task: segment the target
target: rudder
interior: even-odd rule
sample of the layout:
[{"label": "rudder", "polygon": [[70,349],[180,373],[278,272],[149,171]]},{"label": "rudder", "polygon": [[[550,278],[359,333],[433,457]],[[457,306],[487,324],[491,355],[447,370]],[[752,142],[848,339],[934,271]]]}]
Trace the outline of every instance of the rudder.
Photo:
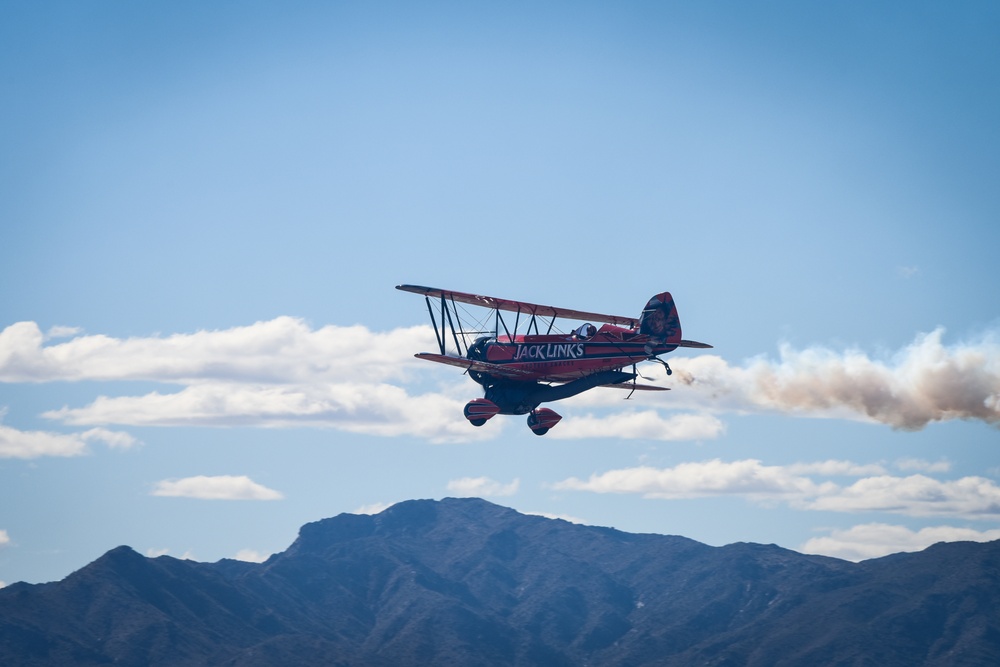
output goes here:
[{"label": "rudder", "polygon": [[663,292],[652,297],[647,303],[642,312],[639,323],[639,333],[646,335],[659,342],[670,344],[679,344],[682,338],[681,328],[676,308],[670,292]]}]

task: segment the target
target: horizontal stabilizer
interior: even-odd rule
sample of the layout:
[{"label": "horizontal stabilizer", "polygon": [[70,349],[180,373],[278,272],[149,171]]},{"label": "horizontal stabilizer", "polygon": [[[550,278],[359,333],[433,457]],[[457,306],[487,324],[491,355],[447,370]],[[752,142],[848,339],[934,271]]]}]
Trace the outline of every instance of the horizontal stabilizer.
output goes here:
[{"label": "horizontal stabilizer", "polygon": [[602,387],[631,390],[660,391],[667,391],[671,388],[652,385],[648,385],[628,383],[617,383],[615,384],[611,384],[599,385]]},{"label": "horizontal stabilizer", "polygon": [[714,347],[712,345],[695,341],[686,340],[682,340],[678,343],[678,347],[684,347],[702,349],[711,349]]}]

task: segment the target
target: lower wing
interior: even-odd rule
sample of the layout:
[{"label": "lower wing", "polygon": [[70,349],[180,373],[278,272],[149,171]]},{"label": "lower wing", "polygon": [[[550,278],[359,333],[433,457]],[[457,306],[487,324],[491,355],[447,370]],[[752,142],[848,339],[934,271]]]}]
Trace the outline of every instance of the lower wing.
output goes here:
[{"label": "lower wing", "polygon": [[507,366],[480,361],[472,360],[462,357],[429,353],[417,353],[415,357],[444,364],[501,377],[524,380],[534,377],[532,373]]},{"label": "lower wing", "polygon": [[[533,380],[538,378],[530,372],[508,366],[473,360],[463,357],[430,353],[417,353],[415,357],[426,360],[484,373],[495,376],[518,380]],[[615,384],[599,385],[604,387],[633,390],[656,391],[665,391],[671,388],[633,383],[617,383]]]}]

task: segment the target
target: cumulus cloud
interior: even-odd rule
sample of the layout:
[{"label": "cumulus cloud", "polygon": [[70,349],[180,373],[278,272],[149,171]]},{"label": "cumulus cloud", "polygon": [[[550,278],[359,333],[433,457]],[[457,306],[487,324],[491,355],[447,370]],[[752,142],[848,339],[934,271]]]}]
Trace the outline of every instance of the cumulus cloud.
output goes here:
[{"label": "cumulus cloud", "polygon": [[391,384],[326,383],[290,385],[223,383],[202,383],[171,393],[152,392],[142,396],[99,397],[89,405],[79,408],[65,407],[43,413],[44,417],[75,425],[89,425],[111,423],[135,426],[186,426],[331,427],[350,432],[384,436],[408,435],[426,438],[433,442],[452,442],[495,437],[501,429],[470,429],[462,414],[463,402],[435,393],[412,396],[402,388]]},{"label": "cumulus cloud", "polygon": [[805,505],[806,509],[847,512],[875,511],[905,514],[915,516],[956,515],[971,518],[991,518],[1000,516],[1000,487],[991,479],[973,476],[944,481],[917,474],[904,477],[884,475],[860,479],[849,486],[840,488],[807,501]]},{"label": "cumulus cloud", "polygon": [[902,458],[894,461],[894,466],[900,470],[910,472],[915,471],[935,473],[936,472],[946,472],[950,470],[951,466],[950,461],[944,459],[934,462],[930,462],[922,459],[914,458]]},{"label": "cumulus cloud", "polygon": [[886,471],[881,464],[858,464],[850,461],[830,459],[825,461],[804,463],[795,463],[784,467],[789,473],[798,475],[813,474],[824,476],[859,476],[875,474],[882,474]]},{"label": "cumulus cloud", "polygon": [[16,458],[27,459],[48,456],[57,456],[66,457],[83,455],[88,451],[87,444],[80,434],[64,434],[41,431],[23,431],[0,424],[0,458]]},{"label": "cumulus cloud", "polygon": [[[178,392],[158,391],[139,396],[99,396],[90,405],[49,410],[44,416],[77,425],[191,425],[316,426],[384,436],[410,435],[441,443],[496,438],[501,420],[487,429],[470,429],[461,414],[471,384],[457,375],[446,388],[418,394],[409,382],[430,372],[434,365],[413,358],[414,351],[436,348],[433,330],[426,325],[376,333],[362,326],[313,328],[299,318],[279,317],[271,320],[223,330],[161,336],[122,338],[84,334],[70,327],[57,327],[44,334],[35,322],[19,322],[0,331],[0,382],[101,381],[149,381],[179,385]],[[672,359],[674,386],[669,406],[713,411],[764,412],[871,420],[903,429],[918,429],[933,421],[970,418],[1000,425],[1000,346],[992,335],[971,344],[944,346],[942,329],[922,336],[886,362],[857,351],[838,352],[817,348],[798,351],[783,345],[778,361],[758,357],[738,367],[713,354]],[[699,440],[719,437],[725,427],[716,417],[703,412],[662,417],[654,409],[638,410],[633,405],[662,406],[662,397],[636,395],[626,412],[610,415],[587,414],[562,423],[549,436],[557,438],[609,437],[669,440]],[[611,406],[611,393],[594,391],[570,400],[576,406]]]},{"label": "cumulus cloud", "polygon": [[779,361],[757,358],[738,368],[717,356],[707,355],[672,360],[673,378],[685,387],[672,398],[722,409],[778,412],[831,417],[853,417],[887,424],[898,429],[919,430],[931,422],[955,419],[975,419],[994,425],[1000,424],[1000,345],[992,334],[975,343],[946,346],[942,343],[943,329],[922,335],[887,362],[873,359],[864,353],[854,350],[838,353],[820,347],[797,351],[786,345],[781,347]]},{"label": "cumulus cloud", "polygon": [[568,521],[566,522],[582,525],[589,525],[590,522],[572,515],[545,512],[533,511],[526,511],[522,513],[529,515],[538,516],[550,519]]},{"label": "cumulus cloud", "polygon": [[257,563],[262,563],[270,557],[270,554],[262,553],[252,549],[243,549],[238,551],[234,558],[241,561]]},{"label": "cumulus cloud", "polygon": [[314,330],[303,320],[291,317],[279,317],[272,320],[219,331],[205,331],[170,336],[120,339],[102,335],[80,335],[60,344],[46,345],[46,337],[35,322],[16,322],[0,332],[0,382],[33,382],[99,380],[142,380],[188,384],[209,380],[229,380],[288,383],[339,380],[347,376],[368,382],[403,377],[408,369],[422,363],[412,357],[414,350],[434,348],[433,330],[427,326],[400,328],[385,333],[373,332],[362,326],[341,327],[330,325]]},{"label": "cumulus cloud", "polygon": [[599,417],[591,415],[575,416],[549,433],[551,437],[564,439],[579,438],[599,438],[650,439],[666,441],[699,440],[713,439],[721,435],[725,430],[724,424],[714,416],[706,414],[678,414],[664,419],[654,410],[640,411],[630,411]]},{"label": "cumulus cloud", "polygon": [[393,503],[376,502],[371,504],[361,506],[353,512],[356,514],[365,515],[371,515],[378,514],[392,506]]},{"label": "cumulus cloud", "polygon": [[721,495],[778,496],[790,495],[797,497],[819,494],[821,488],[808,478],[793,474],[781,466],[766,466],[754,459],[730,462],[715,459],[704,462],[690,462],[663,469],[645,466],[614,470],[591,475],[586,481],[573,477],[552,485],[556,490],[575,490],[602,493],[627,493],[640,494],[648,498],[677,499]]},{"label": "cumulus cloud", "polygon": [[842,530],[834,528],[828,536],[810,538],[798,549],[804,553],[824,555],[853,561],[857,561],[884,556],[892,553],[920,551],[938,542],[969,541],[984,542],[1000,539],[1000,529],[978,531],[973,529],[948,526],[926,527],[916,531],[903,526],[880,523],[869,523]]},{"label": "cumulus cloud", "polygon": [[83,331],[79,327],[59,326],[53,326],[45,333],[44,340],[50,340],[60,338],[65,338],[75,336],[81,333]]},{"label": "cumulus cloud", "polygon": [[517,478],[508,484],[504,484],[486,477],[465,477],[449,481],[447,485],[447,490],[460,496],[471,497],[500,496],[511,496],[517,493],[521,481]]},{"label": "cumulus cloud", "polygon": [[754,459],[728,462],[716,460],[684,463],[663,469],[646,466],[612,470],[582,479],[572,477],[554,484],[555,489],[610,493],[638,494],[648,498],[670,499],[733,495],[760,501],[783,501],[795,509],[842,512],[882,512],[918,516],[958,516],[970,519],[993,519],[1000,516],[1000,488],[994,480],[972,476],[951,480],[936,480],[919,474],[901,477],[882,474],[859,479],[848,485],[841,485],[821,477],[866,474],[870,467],[842,461],[832,461],[784,466],[768,466]]},{"label": "cumulus cloud", "polygon": [[[98,441],[112,448],[128,449],[139,441],[127,433],[100,428],[96,428],[80,433],[63,434],[44,431],[22,431],[0,423],[0,458],[13,458],[28,459],[49,456],[67,457],[84,455],[89,452],[88,443]],[[5,414],[0,410],[0,418]]]},{"label": "cumulus cloud", "polygon": [[80,434],[80,437],[87,442],[95,441],[102,442],[109,447],[115,449],[128,449],[139,443],[137,439],[128,433],[117,431],[112,431],[108,429],[98,427],[86,431]]},{"label": "cumulus cloud", "polygon": [[[386,436],[411,435],[438,443],[496,438],[501,428],[469,429],[462,415],[463,401],[435,392],[414,395],[398,385],[415,368],[429,368],[428,364],[412,358],[414,350],[433,348],[433,331],[427,326],[396,329],[387,333],[373,332],[361,326],[310,328],[304,321],[288,316],[243,327],[161,337],[119,339],[100,335],[81,335],[62,343],[49,346],[35,322],[20,322],[0,331],[0,382],[143,380],[182,385],[177,392],[154,391],[140,396],[98,396],[90,405],[49,410],[43,416],[74,425],[196,426],[329,427],[352,432]],[[131,446],[124,433],[108,441],[110,430],[90,430],[86,439],[105,438],[110,446]],[[72,336],[76,331],[65,327],[60,333]]]},{"label": "cumulus cloud", "polygon": [[280,492],[270,489],[255,482],[246,476],[196,476],[172,480],[164,480],[156,483],[151,495],[170,497],[181,497],[212,500],[278,500],[284,497]]},{"label": "cumulus cloud", "polygon": [[6,530],[0,530],[0,549],[6,546],[10,543],[10,539],[8,534]]}]

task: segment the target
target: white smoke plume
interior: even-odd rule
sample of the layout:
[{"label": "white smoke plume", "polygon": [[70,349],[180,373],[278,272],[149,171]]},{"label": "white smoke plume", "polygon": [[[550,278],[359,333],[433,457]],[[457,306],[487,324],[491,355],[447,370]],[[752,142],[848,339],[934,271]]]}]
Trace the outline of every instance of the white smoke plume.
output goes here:
[{"label": "white smoke plume", "polygon": [[840,353],[820,348],[797,350],[782,345],[778,361],[758,357],[739,367],[733,366],[719,356],[707,355],[672,360],[673,379],[682,385],[672,398],[684,393],[684,403],[725,410],[782,412],[831,417],[853,417],[884,423],[901,430],[919,430],[931,422],[959,419],[980,420],[992,425],[1000,425],[1000,345],[992,334],[975,343],[946,346],[942,343],[943,329],[922,335],[888,361],[880,361],[854,349]]}]

